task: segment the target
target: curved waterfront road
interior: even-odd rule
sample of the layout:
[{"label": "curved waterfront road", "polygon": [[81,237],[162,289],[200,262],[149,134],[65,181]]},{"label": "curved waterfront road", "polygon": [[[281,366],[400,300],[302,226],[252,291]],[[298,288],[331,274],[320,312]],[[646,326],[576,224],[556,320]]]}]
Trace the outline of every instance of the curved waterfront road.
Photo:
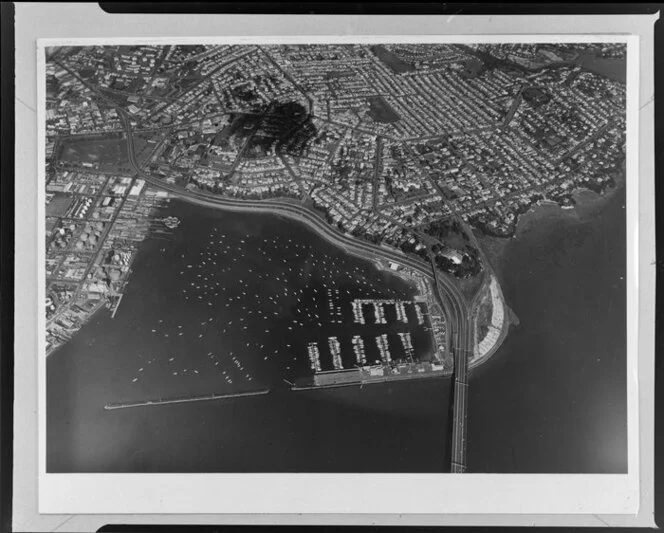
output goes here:
[{"label": "curved waterfront road", "polygon": [[238,211],[266,212],[279,214],[305,222],[322,236],[332,242],[341,246],[349,252],[367,258],[381,256],[397,263],[406,265],[434,282],[438,299],[445,315],[451,337],[450,345],[454,356],[453,384],[454,388],[454,413],[452,443],[451,472],[456,473],[465,472],[467,404],[468,388],[467,378],[468,372],[468,360],[474,350],[473,328],[469,326],[469,321],[472,316],[463,297],[456,286],[444,277],[439,275],[431,255],[431,268],[424,262],[384,248],[371,245],[349,237],[338,231],[311,211],[301,206],[275,200],[263,200],[259,201],[223,199],[216,196],[186,190],[154,177],[142,170],[135,157],[133,131],[126,111],[64,64],[56,62],[60,67],[65,69],[117,112],[126,135],[129,161],[136,174],[155,187],[169,192],[182,200],[207,207]]},{"label": "curved waterfront road", "polygon": [[133,133],[126,111],[120,108],[116,108],[126,133],[129,161],[136,174],[154,187],[167,191],[182,200],[206,207],[234,211],[263,212],[282,215],[304,222],[323,237],[353,254],[366,258],[380,256],[413,269],[433,281],[437,297],[445,316],[451,338],[450,346],[454,357],[454,370],[453,374],[454,396],[453,406],[454,412],[451,458],[451,473],[465,473],[467,404],[468,390],[468,360],[473,351],[473,328],[469,327],[470,311],[463,296],[455,285],[448,279],[437,272],[433,256],[430,254],[431,265],[401,253],[360,241],[340,232],[312,211],[302,206],[276,199],[266,200],[229,199],[202,192],[187,190],[150,175],[142,170],[135,156]]},{"label": "curved waterfront road", "polygon": [[[417,271],[433,281],[434,277],[432,270],[426,262],[405,255],[399,252],[360,241],[337,230],[313,211],[300,205],[277,199],[265,200],[258,200],[222,198],[216,195],[193,191],[168,183],[143,171],[137,161],[135,156],[133,138],[128,118],[123,110],[117,109],[123,123],[127,134],[129,162],[138,176],[155,187],[164,190],[185,201],[206,207],[236,211],[264,212],[268,213],[279,214],[305,222],[317,232],[334,243],[343,247],[352,253],[365,257],[382,256],[395,262],[403,264]],[[448,290],[459,291],[454,287],[448,284]]]}]

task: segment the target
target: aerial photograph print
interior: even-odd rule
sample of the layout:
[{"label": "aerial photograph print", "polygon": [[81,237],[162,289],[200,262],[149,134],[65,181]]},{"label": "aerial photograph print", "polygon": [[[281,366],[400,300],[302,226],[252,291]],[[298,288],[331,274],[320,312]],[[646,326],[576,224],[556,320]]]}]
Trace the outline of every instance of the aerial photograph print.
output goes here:
[{"label": "aerial photograph print", "polygon": [[46,472],[51,473],[400,473],[619,474],[627,472],[626,213],[626,44],[622,42],[361,42],[285,44],[130,42],[45,47],[41,77],[45,106],[40,122],[46,145],[43,160],[45,324]]}]

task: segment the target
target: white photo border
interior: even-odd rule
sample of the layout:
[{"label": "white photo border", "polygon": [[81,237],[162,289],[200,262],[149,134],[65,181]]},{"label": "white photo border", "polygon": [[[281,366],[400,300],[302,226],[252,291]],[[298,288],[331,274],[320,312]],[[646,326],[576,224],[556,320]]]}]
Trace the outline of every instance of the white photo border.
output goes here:
[{"label": "white photo border", "polygon": [[[567,514],[588,513],[608,515],[637,513],[640,499],[638,322],[639,310],[639,127],[639,37],[634,35],[539,34],[531,35],[393,35],[196,37],[49,39],[38,39],[38,166],[37,211],[39,234],[35,244],[38,269],[36,312],[38,317],[38,431],[39,513],[180,513],[244,513],[439,514]],[[46,472],[46,405],[44,288],[45,175],[45,48],[51,46],[99,46],[115,44],[254,44],[397,43],[477,43],[624,42],[627,46],[626,218],[627,226],[627,356],[628,473],[623,475],[465,474],[52,474]]]}]

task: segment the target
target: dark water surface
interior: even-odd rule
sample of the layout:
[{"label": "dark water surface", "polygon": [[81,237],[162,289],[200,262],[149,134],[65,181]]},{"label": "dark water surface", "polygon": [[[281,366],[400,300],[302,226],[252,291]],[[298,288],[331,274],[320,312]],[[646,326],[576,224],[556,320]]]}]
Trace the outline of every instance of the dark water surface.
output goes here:
[{"label": "dark water surface", "polygon": [[626,384],[626,322],[625,197],[624,188],[612,196],[598,213],[580,220],[558,208],[544,207],[525,217],[516,238],[507,244],[498,271],[505,297],[520,320],[520,325],[511,330],[504,344],[493,358],[470,375],[468,465],[472,472],[523,473],[623,473],[627,467]]},{"label": "dark water surface", "polygon": [[[332,321],[328,289],[341,309],[354,297],[412,298],[411,285],[326,243],[297,223],[274,217],[207,211],[174,201],[167,211],[183,218],[171,241],[149,238],[136,259],[128,290],[114,320],[103,310],[66,345],[47,359],[47,465],[50,472],[447,472],[450,386],[447,378],[291,393],[281,379],[307,372],[306,341],[321,340],[321,358],[329,356],[323,344],[328,335],[338,335],[347,354],[350,335],[366,333],[367,348],[373,335],[388,330],[392,344],[401,325],[388,315],[389,326],[357,326],[344,314],[341,325]],[[469,422],[468,465],[471,472],[624,472],[626,467],[626,418],[625,325],[624,192],[614,194],[597,213],[584,219],[559,210],[525,215],[517,237],[507,244],[497,269],[505,295],[521,322],[494,357],[471,375]],[[107,402],[265,388],[273,389],[268,396],[104,411]],[[425,358],[430,347],[426,333],[413,330],[417,355]]]},{"label": "dark water surface", "polygon": [[[127,293],[114,320],[103,310],[67,344],[47,359],[47,471],[55,472],[447,472],[450,380],[436,379],[292,393],[281,380],[307,372],[306,342],[319,341],[322,359],[330,358],[325,343],[328,336],[339,336],[347,366],[351,335],[363,334],[370,360],[378,356],[371,337],[388,332],[395,356],[399,356],[397,331],[411,331],[417,356],[425,359],[432,346],[423,328],[407,328],[388,313],[388,327],[354,325],[348,311],[334,316],[329,307],[348,310],[352,298],[412,298],[414,291],[407,283],[339,250],[296,223],[270,216],[214,212],[175,202],[165,212],[183,218],[171,241],[152,238],[145,242],[134,265]],[[579,220],[558,211],[525,215],[516,239],[509,241],[496,267],[506,299],[521,321],[495,356],[471,375],[467,464],[471,472],[539,473],[626,472],[625,244],[624,191],[616,193],[594,216]],[[267,396],[105,411],[105,403],[193,394],[220,393],[271,388]],[[587,55],[579,59],[580,65],[613,79],[624,81],[624,60],[604,60]],[[99,145],[93,151],[101,161],[116,147]],[[411,69],[389,57],[393,69]]]},{"label": "dark water surface", "polygon": [[[324,369],[331,366],[327,336],[338,336],[346,368],[354,365],[351,336],[363,335],[369,363],[379,357],[374,336],[387,332],[395,360],[404,354],[397,333],[410,330],[417,359],[427,359],[431,349],[430,336],[417,324],[412,306],[408,305],[409,325],[397,321],[391,309],[386,313],[388,325],[373,325],[373,314],[365,307],[366,325],[353,323],[350,301],[354,298],[395,298],[410,300],[416,292],[412,285],[321,240],[299,223],[271,216],[217,212],[175,202],[163,213],[180,216],[182,222],[169,241],[154,237],[144,243],[135,262],[128,289],[114,320],[103,310],[68,343],[47,359],[47,407],[48,470],[54,472],[246,472],[250,471],[355,472],[442,471],[445,467],[446,404],[449,393],[448,379],[435,379],[416,382],[291,392],[283,381],[310,372],[305,344],[318,340]],[[269,395],[237,399],[142,407],[109,411],[103,409],[106,403],[214,393],[228,393],[269,388]]]},{"label": "dark water surface", "polygon": [[586,53],[581,55],[575,62],[584,68],[614,81],[618,81],[622,83],[626,83],[626,58],[607,58],[599,57],[593,54]]}]

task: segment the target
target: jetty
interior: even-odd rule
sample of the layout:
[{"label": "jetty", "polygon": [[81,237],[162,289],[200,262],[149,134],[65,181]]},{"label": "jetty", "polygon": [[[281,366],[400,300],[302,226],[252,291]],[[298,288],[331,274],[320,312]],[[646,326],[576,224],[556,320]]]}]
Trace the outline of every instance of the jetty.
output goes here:
[{"label": "jetty", "polygon": [[231,393],[220,394],[214,393],[202,395],[196,395],[177,397],[155,399],[129,402],[107,403],[104,407],[105,410],[113,410],[137,407],[163,405],[168,404],[204,401],[229,399],[253,396],[258,396],[268,394],[271,389],[259,389],[259,390]]},{"label": "jetty", "polygon": [[114,319],[121,302],[124,295],[125,294],[120,294],[116,303],[113,307],[112,311],[111,318]]}]

